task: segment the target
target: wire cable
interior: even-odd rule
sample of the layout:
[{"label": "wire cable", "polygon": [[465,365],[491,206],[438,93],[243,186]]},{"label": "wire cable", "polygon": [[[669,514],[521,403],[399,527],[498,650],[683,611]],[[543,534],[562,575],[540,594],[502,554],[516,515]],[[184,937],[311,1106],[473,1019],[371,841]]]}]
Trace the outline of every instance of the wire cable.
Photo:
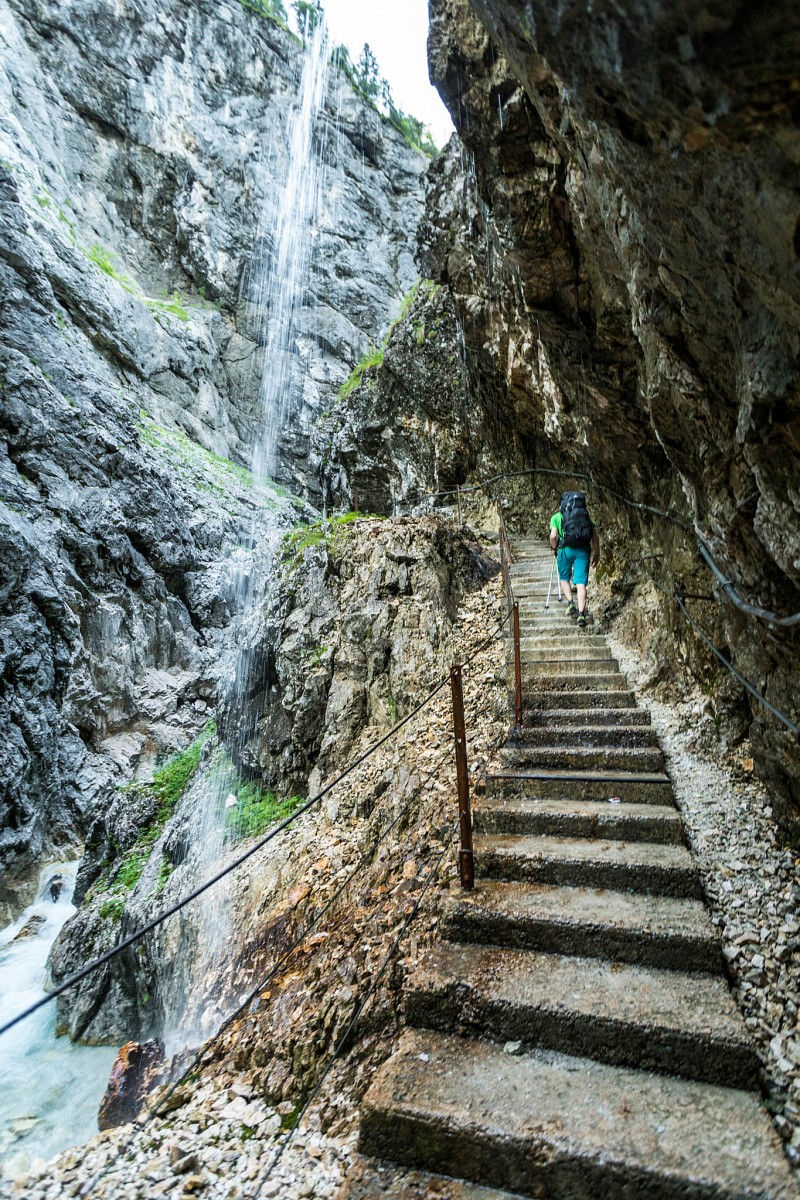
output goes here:
[{"label": "wire cable", "polygon": [[726,658],[709,637],[689,613],[681,596],[674,592],[674,597],[683,614],[704,642],[726,668],[746,689],[750,693],[793,733],[796,738],[800,736],[800,726],[782,713]]},{"label": "wire cable", "polygon": [[708,647],[725,667],[741,684],[747,691],[765,707],[793,733],[795,737],[800,737],[800,727],[776,708],[722,653],[707,634],[689,613],[682,598],[678,592],[671,591],[652,576],[648,576],[657,588],[676,602],[684,616]]},{"label": "wire cable", "polygon": [[[369,863],[380,846],[406,813],[407,809],[403,808],[380,834],[367,853],[362,854],[360,861],[336,891],[298,936],[294,943],[283,952],[264,977],[251,990],[233,1013],[229,1014],[217,1030],[199,1049],[190,1063],[176,1080],[171,1083],[166,1094],[160,1098],[155,1106],[147,1112],[144,1120],[134,1122],[137,1128],[144,1128],[149,1121],[161,1115],[161,1111],[189,1075],[196,1069],[203,1069],[202,1059],[232,1024],[240,1017],[258,995],[274,978],[288,959],[302,944],[319,924],[326,913],[334,906],[353,880]],[[419,785],[420,790],[425,788],[448,756],[454,752],[454,746],[449,746],[438,756],[434,765],[424,780]],[[411,789],[410,779],[404,793],[406,799]]]},{"label": "wire cable", "polygon": [[136,943],[236,869],[270,842],[307,811],[321,801],[324,797],[419,713],[449,683],[449,676],[438,683],[419,704],[384,735],[344,769],[338,776],[281,822],[260,840],[200,886],[80,970],[0,1027],[0,1037],[31,1015],[53,1001]]},{"label": "wire cable", "polygon": [[741,611],[747,615],[764,621],[772,625],[783,627],[792,627],[800,624],[800,612],[784,617],[779,617],[774,613],[759,606],[753,605],[745,601],[739,596],[732,583],[721,571],[713,559],[707,547],[699,540],[698,545],[699,553],[718,581],[731,602]]}]

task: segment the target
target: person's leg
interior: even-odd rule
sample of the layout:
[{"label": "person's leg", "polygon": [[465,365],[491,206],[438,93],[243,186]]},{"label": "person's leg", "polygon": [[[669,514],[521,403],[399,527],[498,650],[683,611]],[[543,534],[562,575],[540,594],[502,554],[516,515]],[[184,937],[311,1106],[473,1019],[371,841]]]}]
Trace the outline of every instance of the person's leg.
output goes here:
[{"label": "person's leg", "polygon": [[571,581],[573,570],[573,551],[565,547],[558,551],[558,564],[559,582],[562,594],[568,605],[568,612],[571,616],[576,611],[572,599]]},{"label": "person's leg", "polygon": [[588,548],[574,551],[573,575],[577,590],[578,600],[578,619],[580,625],[585,624],[585,613],[587,602],[587,593],[590,553]]}]

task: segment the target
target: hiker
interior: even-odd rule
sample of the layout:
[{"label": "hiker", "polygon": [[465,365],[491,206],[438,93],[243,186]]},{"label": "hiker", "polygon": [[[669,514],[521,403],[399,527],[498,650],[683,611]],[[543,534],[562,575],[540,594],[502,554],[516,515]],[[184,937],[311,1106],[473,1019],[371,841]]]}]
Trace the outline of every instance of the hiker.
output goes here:
[{"label": "hiker", "polygon": [[[599,538],[596,526],[589,516],[584,494],[577,492],[563,492],[561,497],[559,510],[552,515],[550,527],[550,544],[556,555],[560,587],[563,595],[568,602],[567,615],[572,616],[577,613],[577,624],[583,628],[586,623],[587,589],[590,561],[595,568],[599,561]],[[572,598],[571,582],[576,585],[578,602],[577,608]]]}]

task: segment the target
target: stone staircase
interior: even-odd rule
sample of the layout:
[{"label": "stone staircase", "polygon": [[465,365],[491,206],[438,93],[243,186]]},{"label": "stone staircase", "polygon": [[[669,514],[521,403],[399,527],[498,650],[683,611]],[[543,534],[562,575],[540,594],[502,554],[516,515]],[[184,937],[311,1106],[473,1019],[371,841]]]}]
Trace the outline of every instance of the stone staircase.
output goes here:
[{"label": "stone staircase", "polygon": [[552,558],[543,543],[519,542],[511,577],[520,606],[525,704],[523,726],[499,753],[474,808],[475,891],[452,895],[443,920],[442,940],[406,985],[406,1031],[396,1054],[381,1067],[361,1106],[360,1160],[343,1187],[348,1200],[389,1195],[404,1200],[507,1200],[510,1195],[556,1200],[785,1199],[799,1194],[758,1090],[758,1064],[741,1016],[728,991],[718,939],[706,913],[657,738],[595,625],[579,631],[554,596],[548,613],[543,604]]}]

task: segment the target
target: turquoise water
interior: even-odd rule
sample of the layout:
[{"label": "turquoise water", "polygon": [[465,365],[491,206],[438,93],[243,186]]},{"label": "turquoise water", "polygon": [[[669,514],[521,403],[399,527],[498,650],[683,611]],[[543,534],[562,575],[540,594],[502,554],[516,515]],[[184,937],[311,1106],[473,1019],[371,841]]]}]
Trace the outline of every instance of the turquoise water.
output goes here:
[{"label": "turquoise water", "polygon": [[[0,1038],[0,1180],[15,1179],[40,1160],[46,1161],[62,1150],[85,1141],[97,1132],[97,1112],[116,1054],[116,1048],[77,1046],[64,1037],[55,1038],[55,1003],[50,1004]],[[37,897],[13,924],[0,931],[0,1024],[44,995],[47,977],[47,957],[59,931],[75,910],[71,902],[77,863],[50,863],[41,873]],[[64,876],[65,886],[57,902],[52,902],[46,888],[49,881],[56,872]],[[18,936],[30,921],[28,936]]]}]

